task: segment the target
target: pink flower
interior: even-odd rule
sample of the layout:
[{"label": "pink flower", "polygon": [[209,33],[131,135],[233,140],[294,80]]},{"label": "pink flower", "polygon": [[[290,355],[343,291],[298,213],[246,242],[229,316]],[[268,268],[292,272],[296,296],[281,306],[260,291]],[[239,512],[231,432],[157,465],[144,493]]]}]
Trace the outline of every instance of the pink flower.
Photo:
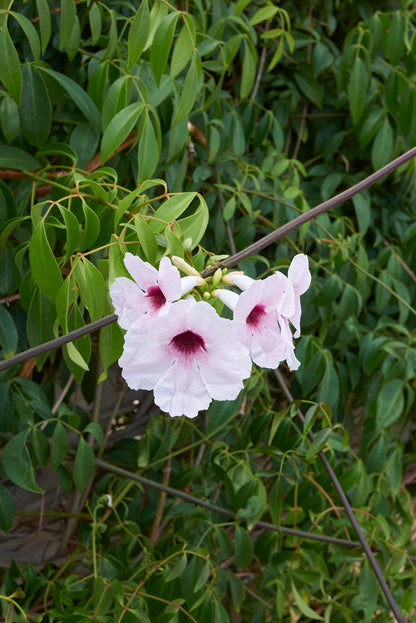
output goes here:
[{"label": "pink flower", "polygon": [[212,306],[203,301],[196,302],[192,297],[172,304],[163,316],[144,317],[129,328],[125,336],[125,345],[123,354],[119,361],[123,376],[132,389],[153,389],[156,404],[172,416],[186,415],[194,418],[200,410],[207,409],[212,400],[234,400],[243,387],[243,380],[249,377],[251,372],[251,361],[248,351],[237,339],[232,321],[220,317]]},{"label": "pink flower", "polygon": [[110,288],[110,294],[120,326],[124,329],[128,329],[138,318],[144,314],[155,315],[166,312],[168,305],[177,300],[183,295],[202,281],[202,277],[190,276],[181,278],[178,269],[173,265],[168,257],[163,257],[160,262],[158,270],[148,263],[127,252],[123,261],[134,281],[125,277],[119,277],[115,279]]},{"label": "pink flower", "polygon": [[229,275],[229,281],[240,287],[248,288],[239,295],[233,292],[225,290],[216,290],[215,295],[234,311],[233,320],[237,328],[237,333],[240,340],[250,351],[252,359],[257,365],[267,368],[276,368],[282,360],[286,360],[291,370],[297,369],[300,364],[294,355],[294,346],[287,318],[292,316],[295,312],[295,293],[291,282],[281,272],[277,272],[263,280],[252,280],[244,275]]}]

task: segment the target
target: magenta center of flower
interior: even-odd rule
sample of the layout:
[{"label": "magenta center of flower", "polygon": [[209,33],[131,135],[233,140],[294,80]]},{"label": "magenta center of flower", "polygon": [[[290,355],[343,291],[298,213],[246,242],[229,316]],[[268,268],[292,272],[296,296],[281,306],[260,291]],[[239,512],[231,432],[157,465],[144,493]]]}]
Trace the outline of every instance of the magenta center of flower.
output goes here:
[{"label": "magenta center of flower", "polygon": [[166,302],[166,298],[161,290],[159,286],[152,286],[148,289],[146,297],[150,298],[153,309],[157,310],[163,306]]},{"label": "magenta center of flower", "polygon": [[258,326],[262,318],[265,314],[265,306],[260,304],[257,304],[251,311],[248,315],[246,319],[246,323],[251,326],[256,327]]},{"label": "magenta center of flower", "polygon": [[201,336],[189,330],[188,330],[180,334],[179,334],[172,338],[171,343],[174,347],[177,352],[186,357],[196,354],[199,350],[205,350],[205,342]]}]

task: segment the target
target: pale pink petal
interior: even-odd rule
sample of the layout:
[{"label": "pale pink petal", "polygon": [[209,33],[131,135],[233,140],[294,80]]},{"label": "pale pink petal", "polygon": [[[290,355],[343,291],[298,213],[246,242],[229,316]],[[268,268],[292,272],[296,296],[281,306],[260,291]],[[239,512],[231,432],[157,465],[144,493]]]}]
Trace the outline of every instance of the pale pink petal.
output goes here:
[{"label": "pale pink petal", "polygon": [[160,378],[172,363],[164,347],[152,347],[152,341],[149,335],[137,335],[131,338],[127,332],[125,339],[125,348],[119,362],[119,364],[122,369],[122,375],[131,389],[144,389],[149,390],[153,389]]},{"label": "pale pink petal", "polygon": [[186,276],[181,278],[181,295],[183,295],[187,293],[195,287],[199,285],[202,285],[204,280],[199,276]]},{"label": "pale pink petal", "polygon": [[290,321],[294,327],[295,329],[294,337],[297,338],[300,336],[300,329],[301,311],[302,313],[301,307],[300,296],[297,296],[295,300],[295,310],[294,314],[290,317]]},{"label": "pale pink petal", "polygon": [[182,294],[181,287],[181,278],[178,269],[173,265],[168,257],[163,257],[160,262],[158,276],[158,284],[162,292],[167,300],[172,302],[180,299]]},{"label": "pale pink petal", "polygon": [[253,335],[251,347],[251,355],[254,362],[261,367],[268,368],[276,368],[281,361],[285,359],[285,345],[280,334],[269,330],[261,332],[257,332]]},{"label": "pale pink petal", "polygon": [[154,388],[155,403],[163,410],[173,417],[184,415],[192,418],[197,416],[199,411],[207,409],[212,399],[203,382],[199,371],[196,365],[186,366],[182,366],[175,363],[159,379]]},{"label": "pale pink petal", "polygon": [[244,291],[248,289],[252,285],[254,281],[253,279],[244,274],[236,273],[225,274],[225,276],[223,279],[224,282],[235,286]]},{"label": "pale pink petal", "polygon": [[262,302],[270,309],[275,309],[289,318],[295,312],[295,294],[293,286],[287,277],[279,272],[277,272],[261,281],[262,285]]},{"label": "pale pink petal", "polygon": [[157,285],[158,271],[149,263],[144,261],[130,253],[126,253],[124,259],[124,263],[128,271],[139,286],[146,292],[151,287]]},{"label": "pale pink petal", "polygon": [[242,344],[238,342],[234,333],[234,328],[230,321],[228,326],[225,325],[223,329],[216,328],[215,341],[212,339],[209,351],[206,357],[200,359],[198,364],[200,369],[202,378],[209,392],[214,399],[219,400],[231,400],[235,399],[243,388],[243,380],[250,376],[252,366],[248,349]]},{"label": "pale pink petal", "polygon": [[222,301],[230,310],[234,310],[239,298],[238,294],[229,290],[223,289],[218,289],[211,293],[216,298]]},{"label": "pale pink petal", "polygon": [[234,320],[245,323],[248,316],[256,305],[263,303],[263,283],[261,280],[257,281],[253,281],[249,289],[241,293],[240,295],[234,311]]},{"label": "pale pink petal", "polygon": [[110,295],[117,315],[119,324],[124,329],[128,329],[130,325],[138,319],[147,309],[147,302],[141,289],[131,280],[125,277],[117,277],[110,287]]},{"label": "pale pink petal", "polygon": [[288,274],[288,278],[292,283],[295,289],[296,293],[300,295],[304,293],[309,288],[311,281],[311,275],[309,269],[308,261],[308,257],[304,254],[298,254],[293,258],[289,267]]}]

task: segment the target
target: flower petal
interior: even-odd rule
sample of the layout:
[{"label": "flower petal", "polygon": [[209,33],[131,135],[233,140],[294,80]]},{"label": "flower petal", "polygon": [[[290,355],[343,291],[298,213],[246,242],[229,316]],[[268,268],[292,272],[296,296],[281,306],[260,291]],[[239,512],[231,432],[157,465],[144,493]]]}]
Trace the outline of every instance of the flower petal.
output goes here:
[{"label": "flower petal", "polygon": [[156,384],[154,388],[155,403],[163,410],[173,417],[184,415],[191,418],[196,417],[200,410],[207,409],[212,399],[205,387],[202,381],[200,373],[196,365],[186,366],[180,364],[176,361],[165,373]]},{"label": "flower petal", "polygon": [[308,261],[308,257],[304,254],[298,254],[293,258],[289,267],[288,274],[289,279],[292,283],[295,289],[297,294],[301,295],[309,288],[311,281],[311,275],[309,269]]},{"label": "flower petal", "polygon": [[131,324],[135,321],[147,310],[148,306],[144,294],[137,284],[125,277],[117,277],[110,287],[110,294],[118,319],[119,325],[124,329],[128,329]]},{"label": "flower petal", "polygon": [[128,271],[139,286],[146,292],[152,286],[157,285],[158,271],[149,263],[144,261],[130,253],[126,253],[124,259],[124,263]]},{"label": "flower petal", "polygon": [[181,298],[182,293],[181,288],[181,281],[180,274],[177,268],[173,265],[168,257],[163,257],[160,262],[159,266],[158,281],[159,286],[166,299],[171,302],[175,301]]},{"label": "flower petal", "polygon": [[285,359],[285,345],[280,334],[281,333],[271,331],[267,329],[267,330],[261,332],[257,332],[253,335],[251,347],[251,355],[254,362],[261,367],[268,368],[274,368],[278,367],[279,363]]},{"label": "flower petal", "polygon": [[151,334],[145,335],[137,335],[131,336],[128,331],[125,337],[125,345],[123,353],[119,361],[122,371],[122,375],[131,389],[143,389],[150,390],[154,388],[160,378],[173,363],[166,349],[162,346],[152,347],[152,343]]}]

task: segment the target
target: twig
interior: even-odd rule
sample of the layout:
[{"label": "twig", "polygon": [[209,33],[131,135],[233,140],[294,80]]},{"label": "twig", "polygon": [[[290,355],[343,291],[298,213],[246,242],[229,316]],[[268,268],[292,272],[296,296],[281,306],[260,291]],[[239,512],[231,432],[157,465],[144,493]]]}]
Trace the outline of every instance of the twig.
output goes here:
[{"label": "twig", "polygon": [[[167,495],[166,491],[161,491],[158,502],[154,520],[150,536],[150,542],[153,547],[156,543],[162,518],[164,508]],[[167,460],[163,469],[163,473],[162,484],[167,486],[169,482],[171,471],[171,457],[169,456]]]},{"label": "twig", "polygon": [[[353,512],[350,504],[335,473],[332,468],[322,449],[318,454],[340,498],[349,519],[355,531],[363,549],[371,565],[382,590],[398,623],[405,623],[405,620],[400,611],[386,582],[382,572],[372,551],[365,537]],[[282,375],[277,368],[274,373],[283,391],[290,402],[295,401],[290,392]],[[297,410],[298,416],[303,423],[305,419],[300,410]],[[312,441],[316,438],[310,430],[308,434]]]}]

